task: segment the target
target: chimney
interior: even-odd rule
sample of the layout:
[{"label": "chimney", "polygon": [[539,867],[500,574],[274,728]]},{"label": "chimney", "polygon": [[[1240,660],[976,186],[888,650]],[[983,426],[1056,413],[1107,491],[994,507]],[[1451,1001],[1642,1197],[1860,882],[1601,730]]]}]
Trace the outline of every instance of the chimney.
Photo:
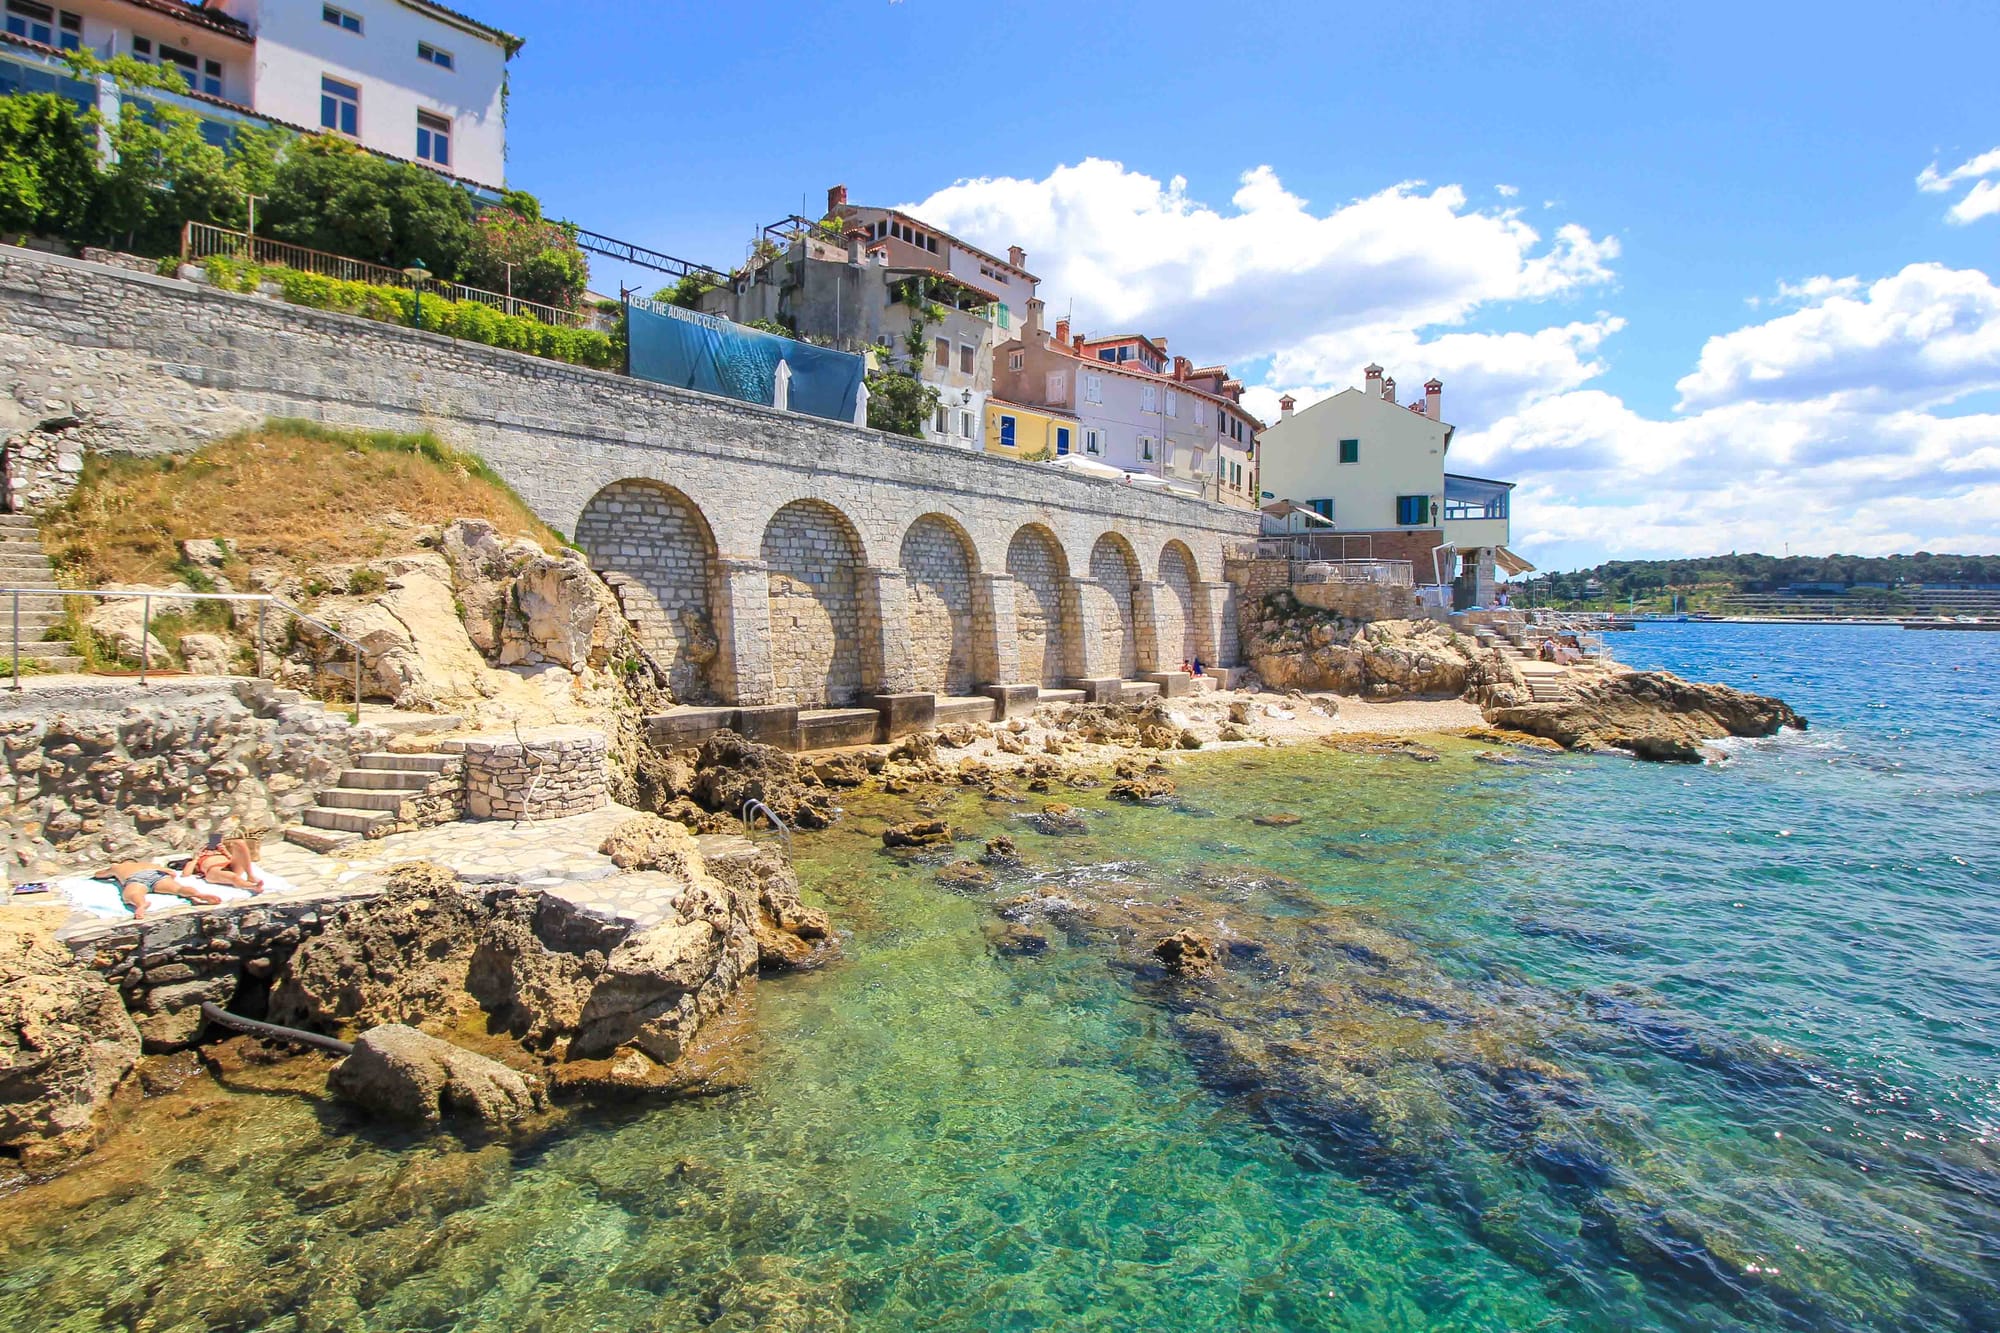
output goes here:
[{"label": "chimney", "polygon": [[1383,368],[1377,364],[1370,363],[1364,371],[1365,379],[1364,391],[1370,396],[1380,396]]},{"label": "chimney", "polygon": [[1433,421],[1441,421],[1441,400],[1442,384],[1440,380],[1433,378],[1425,383],[1425,413]]},{"label": "chimney", "polygon": [[1025,269],[1026,254],[1024,249],[1018,245],[1010,245],[1009,250],[1009,264],[1018,269]]},{"label": "chimney", "polygon": [[1030,297],[1026,304],[1026,313],[1022,333],[1024,342],[1037,342],[1042,331],[1042,317],[1046,305],[1039,297]]},{"label": "chimney", "polygon": [[1173,379],[1184,382],[1188,379],[1193,367],[1190,359],[1177,355],[1173,360]]},{"label": "chimney", "polygon": [[1081,357],[1083,353],[1085,341],[1085,335],[1078,333],[1074,335],[1072,342],[1072,350],[1077,356]]},{"label": "chimney", "polygon": [[1391,403],[1396,403],[1396,383],[1393,377],[1386,377],[1382,380],[1381,393],[1383,399]]},{"label": "chimney", "polygon": [[827,192],[827,203],[826,216],[834,216],[847,205],[848,199],[847,188],[843,183],[829,188]]},{"label": "chimney", "polygon": [[848,263],[858,265],[863,261],[863,253],[869,238],[869,233],[867,229],[857,226],[848,229],[845,233],[847,245]]},{"label": "chimney", "polygon": [[1281,419],[1288,419],[1294,414],[1295,400],[1289,393],[1280,398],[1279,403],[1281,414]]},{"label": "chimney", "polygon": [[1168,339],[1165,337],[1159,337],[1152,340],[1158,348],[1161,353],[1165,355],[1168,348]]},{"label": "chimney", "polygon": [[1057,321],[1054,337],[1056,344],[1067,345],[1070,341],[1070,321],[1065,318]]}]

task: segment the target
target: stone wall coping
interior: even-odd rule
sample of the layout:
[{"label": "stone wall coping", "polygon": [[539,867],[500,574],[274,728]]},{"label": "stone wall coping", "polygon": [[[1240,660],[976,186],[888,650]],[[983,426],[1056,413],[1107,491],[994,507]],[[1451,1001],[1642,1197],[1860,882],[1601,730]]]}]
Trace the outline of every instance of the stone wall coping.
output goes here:
[{"label": "stone wall coping", "polygon": [[518,737],[512,732],[484,734],[446,739],[437,743],[436,749],[441,753],[490,754],[517,751],[525,746],[530,748],[568,744],[609,748],[606,734],[600,729],[581,726],[550,726],[521,731]]},{"label": "stone wall coping", "polygon": [[155,912],[142,920],[113,920],[68,926],[56,931],[56,938],[78,954],[98,947],[137,945],[142,953],[172,948],[193,936],[211,934],[206,925],[214,919],[239,917],[250,911],[279,912],[290,908],[302,913],[375,896],[382,891],[379,881],[364,884],[302,890],[286,894],[268,894],[215,905]]}]

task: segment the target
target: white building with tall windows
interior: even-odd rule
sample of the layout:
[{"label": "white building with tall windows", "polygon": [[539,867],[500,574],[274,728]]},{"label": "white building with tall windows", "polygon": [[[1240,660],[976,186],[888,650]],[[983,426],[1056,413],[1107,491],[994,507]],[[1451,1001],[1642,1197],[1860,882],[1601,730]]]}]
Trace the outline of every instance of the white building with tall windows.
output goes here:
[{"label": "white building with tall windows", "polygon": [[181,70],[190,86],[186,106],[201,116],[213,142],[223,143],[236,125],[267,122],[298,130],[332,132],[384,155],[425,165],[471,183],[497,189],[505,184],[505,69],[521,40],[429,0],[201,0],[0,0],[0,93],[58,92],[85,106],[116,111],[116,90],[71,77],[60,58],[65,51],[85,50],[105,59],[127,56]]}]

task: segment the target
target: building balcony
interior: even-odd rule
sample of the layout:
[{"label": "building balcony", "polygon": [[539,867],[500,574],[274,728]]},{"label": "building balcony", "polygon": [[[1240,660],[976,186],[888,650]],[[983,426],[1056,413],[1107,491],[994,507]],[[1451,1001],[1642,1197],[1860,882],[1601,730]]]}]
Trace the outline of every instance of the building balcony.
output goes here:
[{"label": "building balcony", "polygon": [[1444,480],[1443,528],[1447,542],[1461,550],[1505,546],[1510,541],[1510,508],[1513,483],[1446,473]]}]

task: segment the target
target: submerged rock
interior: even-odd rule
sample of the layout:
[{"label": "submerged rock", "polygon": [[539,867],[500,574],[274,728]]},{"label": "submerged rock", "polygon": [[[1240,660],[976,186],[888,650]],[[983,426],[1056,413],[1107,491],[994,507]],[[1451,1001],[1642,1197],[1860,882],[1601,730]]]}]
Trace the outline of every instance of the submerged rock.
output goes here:
[{"label": "submerged rock", "polygon": [[1060,836],[1087,833],[1087,824],[1082,813],[1073,807],[1062,803],[1055,803],[1046,806],[1037,814],[1031,817],[1030,823],[1038,833],[1050,836]]},{"label": "submerged rock", "polygon": [[333,1068],[327,1080],[331,1091],[374,1114],[429,1124],[448,1118],[471,1120],[490,1127],[511,1123],[547,1108],[547,1101],[539,1080],[405,1025],[393,1024],[372,1028],[357,1039],[353,1052]]},{"label": "submerged rock", "polygon": [[1488,708],[1484,717],[1495,727],[1548,739],[1574,750],[1623,750],[1643,759],[1688,762],[1702,760],[1704,744],[1727,737],[1768,737],[1787,727],[1804,731],[1808,721],[1779,699],[1714,684],[1690,682],[1666,672],[1628,672],[1573,680],[1568,697],[1560,701]]},{"label": "submerged rock", "polygon": [[1216,967],[1216,952],[1214,944],[1207,936],[1190,929],[1184,929],[1159,941],[1152,951],[1168,974],[1185,978],[1197,978],[1209,975]]},{"label": "submerged rock", "polygon": [[1136,803],[1153,803],[1172,797],[1177,789],[1172,781],[1163,777],[1145,776],[1133,776],[1120,779],[1111,786],[1108,796],[1112,799]]},{"label": "submerged rock", "polygon": [[994,881],[993,873],[974,861],[961,859],[946,866],[937,873],[936,880],[941,887],[957,890],[968,890],[989,887]]}]

